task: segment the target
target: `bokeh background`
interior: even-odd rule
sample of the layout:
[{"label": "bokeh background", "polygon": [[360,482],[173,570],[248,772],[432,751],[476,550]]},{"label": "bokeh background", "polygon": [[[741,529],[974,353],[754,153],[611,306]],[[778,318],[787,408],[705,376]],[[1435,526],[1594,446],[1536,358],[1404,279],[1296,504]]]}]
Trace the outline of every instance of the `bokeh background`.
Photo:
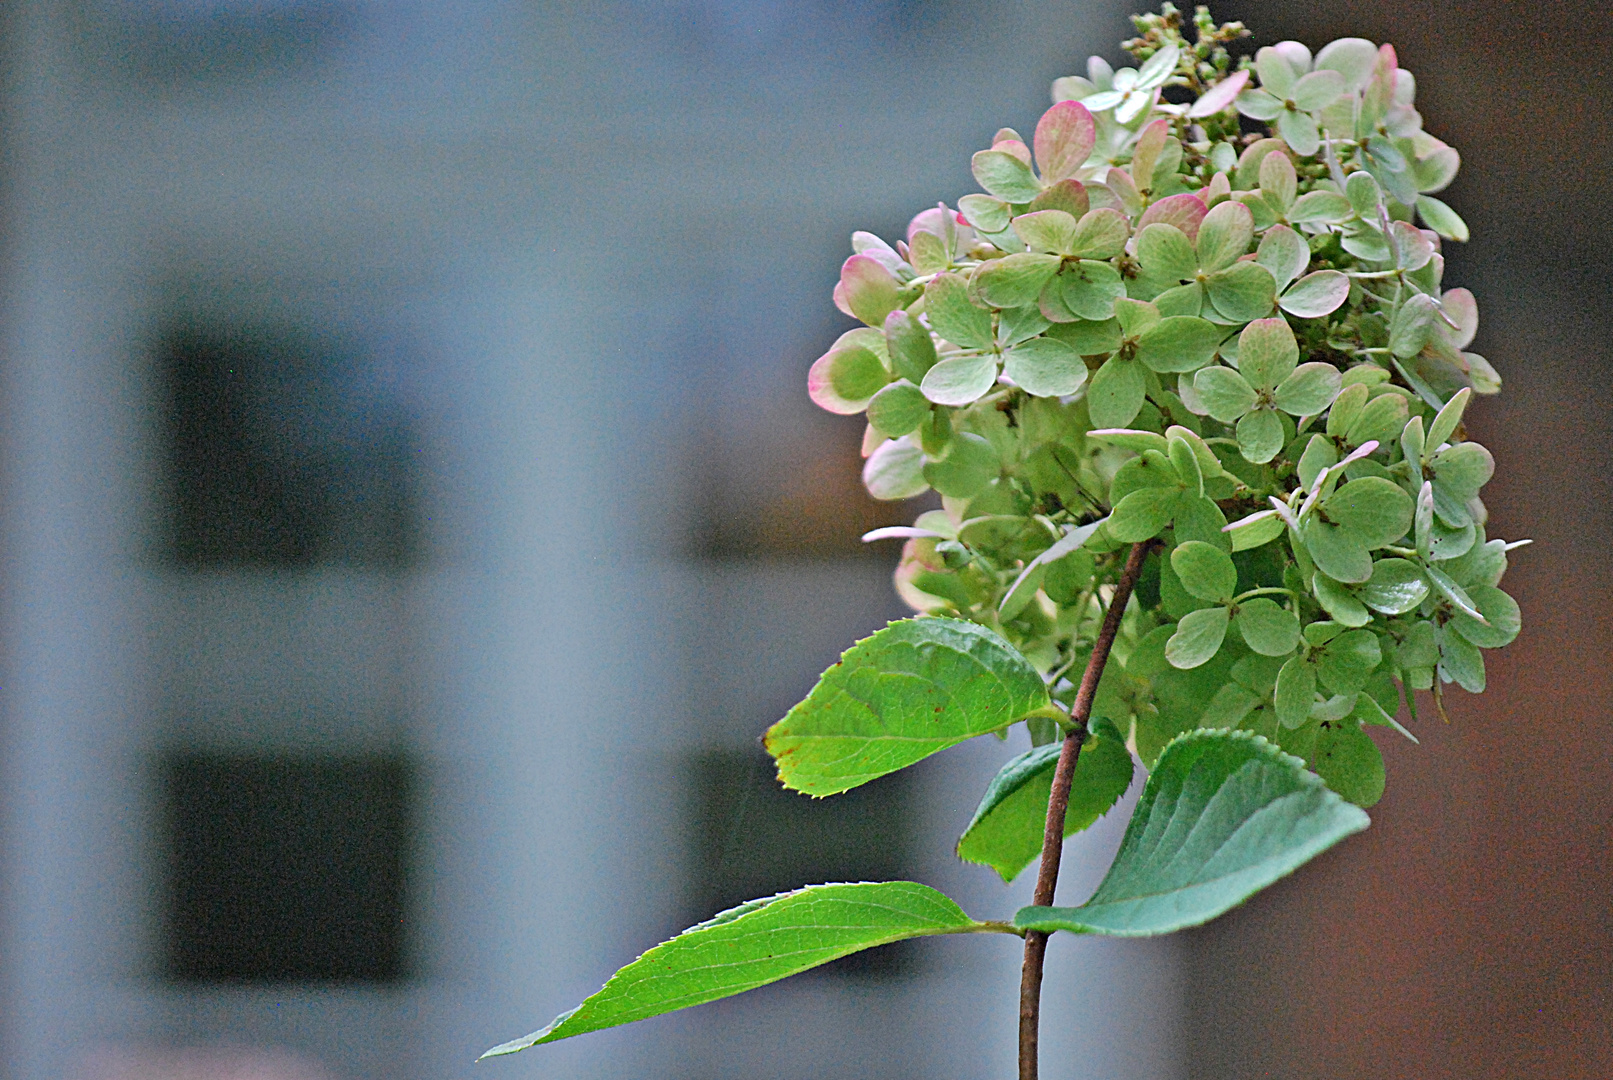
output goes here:
[{"label": "bokeh background", "polygon": [[[1025,0],[594,0],[576,5],[358,0],[12,0],[0,9],[0,1075],[18,1080],[353,1080],[455,1077],[989,1077],[1012,1073],[1017,951],[998,939],[917,942],[711,1006],[472,1067],[484,1047],[542,1025],[651,943],[734,900],[813,880],[912,875],[951,892],[977,915],[1012,911],[1029,891],[955,862],[950,845],[1008,747],[983,739],[839,800],[812,805],[770,787],[756,738],[850,641],[902,612],[888,583],[893,552],[855,537],[915,511],[868,501],[857,484],[859,424],[813,410],[804,371],[844,324],[827,297],[853,228],[897,236],[914,210],[973,190],[967,159],[999,126],[1032,127],[1052,81],[1128,36],[1126,3]],[[1484,317],[1476,344],[1507,382],[1470,420],[1499,463],[1487,495],[1497,535],[1534,537],[1508,577],[1527,629],[1490,663],[1491,692],[1417,725],[1421,746],[1384,740],[1391,782],[1371,829],[1210,927],[1158,942],[1058,940],[1050,962],[1043,1074],[1051,1078],[1598,1078],[1613,1075],[1612,759],[1607,752],[1610,345],[1609,48],[1600,17],[1567,2],[1268,2],[1216,8],[1254,26],[1253,44],[1357,35],[1396,43],[1429,128],[1464,154],[1450,197],[1476,238],[1447,248],[1447,280],[1474,288]],[[1102,873],[1124,813],[1070,842],[1062,898],[1075,903]]]}]

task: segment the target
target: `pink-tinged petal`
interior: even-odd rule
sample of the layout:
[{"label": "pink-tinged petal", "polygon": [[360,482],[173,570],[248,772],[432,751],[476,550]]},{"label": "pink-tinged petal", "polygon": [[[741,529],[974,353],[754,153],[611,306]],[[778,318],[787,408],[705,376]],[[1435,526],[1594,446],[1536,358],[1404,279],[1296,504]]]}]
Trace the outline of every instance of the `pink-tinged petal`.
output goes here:
[{"label": "pink-tinged petal", "polygon": [[1184,193],[1171,196],[1154,203],[1145,210],[1137,224],[1137,231],[1150,224],[1159,222],[1175,226],[1188,236],[1189,240],[1196,241],[1199,227],[1208,211],[1205,203],[1193,194]]},{"label": "pink-tinged petal", "polygon": [[1054,105],[1039,120],[1034,137],[1036,160],[1044,182],[1053,183],[1074,176],[1090,155],[1096,143],[1096,127],[1094,119],[1086,107],[1075,101],[1065,101]]},{"label": "pink-tinged petal", "polygon": [[1454,331],[1445,326],[1439,327],[1448,342],[1458,350],[1465,349],[1472,341],[1477,332],[1479,319],[1476,300],[1472,292],[1464,288],[1457,288],[1443,292],[1440,299],[1443,312],[1458,327]]},{"label": "pink-tinged petal", "polygon": [[898,305],[897,294],[900,286],[892,273],[876,259],[865,254],[857,254],[847,259],[842,268],[841,279],[845,301],[852,315],[872,327],[882,327],[885,319]]},{"label": "pink-tinged petal", "polygon": [[920,231],[929,232],[938,237],[944,237],[944,211],[938,206],[925,210],[914,216],[906,230],[906,240],[910,245],[915,234]]},{"label": "pink-tinged petal", "polygon": [[1004,139],[993,144],[991,149],[1008,153],[1022,161],[1028,167],[1032,165],[1032,154],[1030,148],[1021,141],[1013,139]]},{"label": "pink-tinged petal", "polygon": [[848,316],[855,317],[847,301],[845,287],[843,282],[837,282],[834,287],[833,292],[833,301],[835,306],[841,311]]},{"label": "pink-tinged petal", "polygon": [[1249,70],[1244,70],[1236,73],[1213,88],[1194,102],[1187,114],[1190,118],[1201,118],[1211,116],[1231,106],[1234,100],[1247,84],[1249,77]]},{"label": "pink-tinged petal", "polygon": [[1149,123],[1141,132],[1135,146],[1129,172],[1135,186],[1140,190],[1150,190],[1151,180],[1159,155],[1162,151],[1169,136],[1170,121],[1162,118]]}]

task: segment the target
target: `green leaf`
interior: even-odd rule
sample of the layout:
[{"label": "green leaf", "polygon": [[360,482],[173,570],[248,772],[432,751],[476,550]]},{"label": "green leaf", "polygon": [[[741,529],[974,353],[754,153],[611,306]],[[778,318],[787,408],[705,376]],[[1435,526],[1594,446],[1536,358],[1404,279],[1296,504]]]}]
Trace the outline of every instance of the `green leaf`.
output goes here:
[{"label": "green leaf", "polygon": [[[1322,508],[1329,519],[1345,529],[1369,550],[1392,543],[1404,536],[1413,524],[1414,504],[1412,497],[1392,481],[1381,477],[1362,477],[1345,484],[1321,503]],[[1353,579],[1339,578],[1345,582]]]},{"label": "green leaf", "polygon": [[1364,808],[1374,805],[1382,796],[1385,785],[1385,773],[1382,755],[1375,743],[1362,729],[1359,722],[1350,717],[1322,724],[1311,756],[1312,767],[1330,789],[1357,806]]},{"label": "green leaf", "polygon": [[1357,595],[1368,607],[1387,615],[1401,615],[1416,610],[1428,595],[1429,586],[1420,568],[1408,560],[1399,558],[1388,558],[1374,562],[1371,578],[1357,590]]},{"label": "green leaf", "polygon": [[1286,225],[1276,225],[1267,231],[1259,246],[1256,260],[1272,274],[1279,292],[1283,291],[1304,272],[1309,263],[1311,254],[1305,239]]},{"label": "green leaf", "polygon": [[1271,391],[1296,370],[1299,353],[1297,342],[1292,331],[1285,320],[1279,317],[1259,319],[1249,323],[1239,334],[1238,369],[1253,389]]},{"label": "green leaf", "polygon": [[1122,936],[1156,935],[1202,924],[1241,903],[1349,835],[1367,828],[1370,820],[1359,808],[1349,805],[1303,768],[1303,763],[1254,734],[1221,730],[1194,730],[1173,739],[1157,760],[1109,873],[1090,900],[1079,908],[1023,908],[1015,917],[1015,926],[1025,930],[1090,932]]},{"label": "green leaf", "polygon": [[924,458],[922,448],[906,438],[886,442],[874,450],[864,465],[862,480],[869,493],[876,499],[889,501],[907,499],[923,493],[930,487],[923,474]]},{"label": "green leaf", "polygon": [[1061,298],[1072,313],[1083,319],[1099,321],[1111,318],[1115,313],[1115,301],[1125,296],[1125,286],[1116,268],[1106,262],[1084,259],[1074,266],[1066,266],[1059,276],[1062,286]]},{"label": "green leaf", "polygon": [[1257,597],[1240,603],[1236,620],[1236,624],[1246,644],[1255,652],[1264,656],[1275,657],[1287,656],[1298,646],[1300,635],[1300,628],[1297,616],[1267,597]]},{"label": "green leaf", "polygon": [[1479,648],[1471,643],[1451,626],[1447,625],[1439,631],[1439,671],[1446,681],[1454,681],[1465,690],[1471,693],[1482,693],[1486,685],[1486,673],[1482,654]]},{"label": "green leaf", "polygon": [[1317,318],[1333,312],[1348,299],[1350,287],[1348,277],[1334,270],[1320,270],[1301,278],[1279,298],[1278,304],[1284,311],[1301,318]]},{"label": "green leaf", "polygon": [[1165,317],[1138,336],[1136,358],[1155,372],[1186,372],[1198,370],[1213,360],[1216,350],[1226,333],[1223,329],[1204,319],[1184,316]]},{"label": "green leaf", "polygon": [[1181,502],[1181,493],[1172,489],[1154,487],[1133,491],[1116,504],[1108,521],[1107,531],[1112,538],[1123,543],[1137,543],[1154,537],[1171,521]]},{"label": "green leaf", "polygon": [[1098,208],[1087,212],[1079,218],[1071,244],[1070,254],[1086,259],[1100,260],[1112,258],[1121,253],[1129,236],[1129,228],[1126,218],[1119,211],[1109,208]]},{"label": "green leaf", "polygon": [[938,356],[929,330],[907,311],[893,311],[886,319],[883,330],[893,368],[898,376],[916,384],[922,381],[924,374],[936,363]]},{"label": "green leaf", "polygon": [[1231,524],[1227,529],[1233,552],[1257,548],[1277,538],[1284,530],[1284,520],[1273,510],[1259,511]]},{"label": "green leaf", "polygon": [[1013,219],[1012,225],[1015,232],[1031,251],[1073,254],[1073,243],[1077,223],[1075,217],[1062,210],[1048,209],[1025,214]]},{"label": "green leaf", "polygon": [[984,437],[970,432],[958,432],[949,443],[944,455],[940,459],[927,462],[923,468],[923,474],[928,483],[943,495],[955,498],[969,498],[980,493],[1001,471],[1001,463],[997,451],[991,442]]},{"label": "green leaf", "polygon": [[1196,240],[1197,261],[1205,272],[1212,273],[1230,266],[1245,254],[1253,237],[1254,223],[1248,208],[1240,203],[1228,200],[1212,207],[1201,222]]},{"label": "green leaf", "polygon": [[1087,381],[1088,371],[1079,353],[1061,340],[1040,336],[1016,346],[1005,355],[1004,373],[1030,395],[1042,397],[1057,397],[1075,393]]},{"label": "green leaf", "polygon": [[1155,222],[1141,229],[1136,240],[1137,257],[1145,273],[1161,282],[1168,282],[1173,285],[1181,281],[1193,279],[1198,269],[1198,260],[1192,244],[1181,230],[1173,225]]},{"label": "green leaf", "polygon": [[[1052,780],[1062,745],[1062,739],[1036,748],[1009,761],[994,778],[957,845],[957,855],[965,861],[992,866],[1005,882],[1012,880],[1041,853]],[[1134,767],[1130,753],[1112,724],[1100,722],[1081,750],[1072,782],[1063,835],[1070,836],[1088,827],[1110,809],[1131,784]]]},{"label": "green leaf", "polygon": [[1317,416],[1330,405],[1342,388],[1341,373],[1330,363],[1314,362],[1300,365],[1276,386],[1273,399],[1278,408],[1295,416]]},{"label": "green leaf", "polygon": [[968,283],[962,276],[948,273],[937,276],[926,287],[925,308],[933,328],[945,340],[966,348],[988,348],[993,345],[992,322],[988,311],[974,304],[969,297]]},{"label": "green leaf", "polygon": [[1000,233],[1010,228],[1012,211],[1009,203],[981,194],[969,194],[959,199],[959,210],[967,221],[978,231],[989,234]]},{"label": "green leaf", "polygon": [[1210,275],[1205,283],[1209,299],[1221,316],[1233,323],[1242,323],[1270,314],[1276,297],[1276,282],[1268,270],[1257,263],[1244,261],[1235,263]]},{"label": "green leaf", "polygon": [[1091,378],[1087,392],[1088,409],[1092,423],[1099,428],[1116,428],[1128,426],[1141,409],[1146,395],[1146,378],[1144,366],[1137,360],[1116,355],[1109,358]]},{"label": "green leaf", "polygon": [[1329,191],[1312,191],[1298,197],[1287,214],[1288,220],[1294,223],[1316,222],[1330,224],[1339,224],[1349,220],[1353,209],[1345,196]]},{"label": "green leaf", "polygon": [[1182,617],[1175,632],[1167,642],[1165,650],[1167,661],[1174,667],[1185,670],[1199,667],[1213,658],[1223,644],[1229,624],[1228,608],[1215,606],[1190,612]]},{"label": "green leaf", "polygon": [[532,1046],[640,1020],[741,993],[873,946],[915,937],[998,929],[970,919],[953,901],[926,885],[898,882],[814,885],[738,905],[651,949],[619,971],[599,991],[540,1030],[488,1050],[483,1058],[511,1054]]},{"label": "green leaf", "polygon": [[930,413],[930,404],[918,387],[903,379],[886,386],[877,393],[868,405],[868,420],[879,432],[891,437],[898,437],[916,430]]},{"label": "green leaf", "polygon": [[1171,563],[1185,589],[1194,596],[1206,601],[1217,602],[1230,600],[1237,581],[1237,570],[1228,554],[1217,547],[1201,541],[1188,541],[1177,546],[1171,553]]},{"label": "green leaf", "polygon": [[1417,292],[1409,297],[1396,312],[1390,326],[1388,346],[1395,356],[1406,359],[1417,355],[1428,342],[1437,320],[1437,307],[1433,298]]},{"label": "green leaf", "polygon": [[1430,424],[1424,445],[1430,453],[1449,440],[1461,420],[1472,393],[1470,389],[1464,388],[1459,391],[1443,406]]},{"label": "green leaf", "polygon": [[1019,652],[991,630],[977,624],[944,618],[899,620],[854,645],[820,679],[813,691],[765,734],[765,746],[777,762],[780,781],[788,788],[819,796],[841,792],[914,763],[942,749],[975,736],[1002,729],[1028,716],[1048,714],[1053,707],[1039,673]]},{"label": "green leaf", "polygon": [[1256,392],[1239,372],[1227,367],[1215,366],[1199,370],[1192,381],[1194,389],[1210,416],[1223,423],[1233,423],[1255,406],[1258,400]]},{"label": "green leaf", "polygon": [[1272,153],[1262,159],[1259,172],[1259,184],[1267,202],[1280,213],[1285,213],[1294,201],[1297,187],[1297,173],[1287,153]]},{"label": "green leaf", "polygon": [[1515,600],[1499,588],[1482,584],[1469,587],[1466,591],[1472,604],[1487,620],[1488,626],[1459,611],[1453,615],[1451,625],[1464,639],[1481,648],[1499,648],[1511,643],[1521,630],[1520,610]]},{"label": "green leaf", "polygon": [[995,308],[1012,308],[1034,305],[1043,287],[1059,268],[1061,261],[1058,255],[1023,252],[983,262],[975,272],[974,283],[981,299]]},{"label": "green leaf", "polygon": [[988,392],[995,385],[998,373],[995,358],[989,355],[953,356],[939,362],[924,375],[921,387],[924,396],[932,402],[943,405],[958,406],[970,404]]},{"label": "green leaf", "polygon": [[1312,590],[1318,602],[1331,618],[1343,626],[1358,627],[1367,625],[1371,620],[1371,614],[1361,601],[1348,588],[1319,571],[1312,579]]},{"label": "green leaf", "polygon": [[843,415],[852,415],[865,409],[874,395],[890,380],[890,376],[878,356],[868,348],[854,347],[832,349],[813,364],[808,374],[808,392],[814,403],[831,412]]},{"label": "green leaf", "polygon": [[1238,421],[1235,432],[1241,454],[1253,464],[1263,464],[1273,459],[1282,448],[1284,441],[1284,433],[1282,422],[1275,411],[1266,407],[1260,407],[1250,412]]},{"label": "green leaf", "polygon": [[1372,570],[1372,560],[1366,544],[1353,533],[1339,525],[1321,520],[1313,516],[1303,523],[1302,532],[1305,550],[1323,573],[1337,581],[1350,584],[1361,584],[1369,580]]},{"label": "green leaf", "polygon": [[1361,690],[1382,659],[1380,646],[1376,636],[1370,629],[1360,628],[1347,630],[1326,643],[1320,651],[1316,666],[1318,678],[1323,685],[1335,693],[1348,693]]},{"label": "green leaf", "polygon": [[1494,474],[1494,458],[1486,448],[1475,442],[1462,442],[1448,447],[1434,455],[1430,463],[1434,476],[1437,497],[1442,487],[1452,499],[1463,502],[1473,497]]},{"label": "green leaf", "polygon": [[1047,331],[1048,336],[1064,342],[1074,348],[1078,354],[1085,356],[1102,354],[1114,351],[1123,343],[1118,322],[1114,317],[1102,321],[1080,320],[1069,323],[1056,324]]},{"label": "green leaf", "polygon": [[1426,225],[1444,238],[1459,242],[1466,242],[1470,236],[1468,227],[1463,219],[1450,207],[1442,201],[1429,195],[1420,195],[1417,200],[1417,211]]},{"label": "green leaf", "polygon": [[1315,697],[1315,669],[1303,655],[1295,655],[1284,663],[1278,673],[1274,689],[1274,703],[1280,721],[1285,728],[1294,729],[1304,724],[1309,718],[1310,710]]},{"label": "green leaf", "polygon": [[1040,193],[1042,186],[1032,173],[1030,167],[1016,156],[1005,151],[985,150],[974,154],[971,163],[972,172],[977,182],[991,195],[1011,203],[1028,203]]}]

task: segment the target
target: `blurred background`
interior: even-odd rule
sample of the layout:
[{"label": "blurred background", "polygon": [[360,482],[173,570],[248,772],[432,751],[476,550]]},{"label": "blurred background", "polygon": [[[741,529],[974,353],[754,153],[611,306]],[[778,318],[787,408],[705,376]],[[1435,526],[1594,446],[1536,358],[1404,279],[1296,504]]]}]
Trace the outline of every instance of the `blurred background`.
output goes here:
[{"label": "blurred background", "polygon": [[[367,1080],[453,1077],[978,1078],[1012,1073],[1018,951],[996,938],[909,942],[725,1002],[473,1067],[483,1048],[543,1025],[652,943],[734,901],[811,881],[906,876],[936,884],[983,917],[1012,911],[1029,893],[954,860],[950,846],[1008,748],[987,739],[817,806],[773,790],[757,739],[851,640],[903,613],[888,580],[895,552],[855,538],[915,510],[868,501],[857,482],[860,424],[815,411],[804,395],[804,370],[846,324],[828,298],[853,228],[895,237],[915,210],[972,191],[967,157],[1004,124],[1030,130],[1055,79],[1129,36],[1128,3],[1024,0],[592,0],[580,5],[358,0],[13,0],[0,6],[0,1077],[22,1080]],[[1508,577],[1527,629],[1490,663],[1491,692],[1450,698],[1455,723],[1421,722],[1421,746],[1384,740],[1391,782],[1371,829],[1210,927],[1159,942],[1059,939],[1049,969],[1043,1074],[1051,1078],[1605,1077],[1613,1074],[1613,759],[1595,740],[1607,723],[1610,344],[1609,49],[1600,19],[1564,2],[1268,2],[1215,9],[1253,24],[1253,44],[1354,35],[1396,43],[1429,128],[1464,154],[1450,197],[1476,238],[1447,248],[1447,281],[1475,289],[1484,315],[1476,345],[1507,381],[1470,421],[1497,456],[1492,535],[1535,537]],[[1117,844],[1124,811],[1071,843],[1061,899],[1078,903]]]}]

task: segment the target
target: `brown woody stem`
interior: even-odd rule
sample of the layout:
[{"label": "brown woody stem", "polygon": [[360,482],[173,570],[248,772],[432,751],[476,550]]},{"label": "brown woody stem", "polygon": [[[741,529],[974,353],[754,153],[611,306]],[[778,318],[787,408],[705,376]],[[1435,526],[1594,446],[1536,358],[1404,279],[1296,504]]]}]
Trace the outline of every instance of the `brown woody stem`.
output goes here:
[{"label": "brown woody stem", "polygon": [[[1059,869],[1071,786],[1088,725],[1093,700],[1126,607],[1154,541],[1147,541],[1133,545],[1117,585],[1086,667],[1071,712],[1071,725],[1064,739],[1052,783],[1039,870],[1032,903],[1038,906],[1053,905]],[[1040,995],[1048,934],[1031,930],[1026,932],[1019,1014],[1019,1080],[1037,1080]]]}]

